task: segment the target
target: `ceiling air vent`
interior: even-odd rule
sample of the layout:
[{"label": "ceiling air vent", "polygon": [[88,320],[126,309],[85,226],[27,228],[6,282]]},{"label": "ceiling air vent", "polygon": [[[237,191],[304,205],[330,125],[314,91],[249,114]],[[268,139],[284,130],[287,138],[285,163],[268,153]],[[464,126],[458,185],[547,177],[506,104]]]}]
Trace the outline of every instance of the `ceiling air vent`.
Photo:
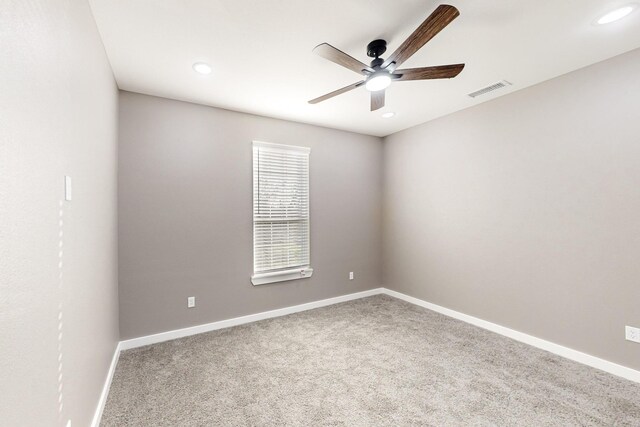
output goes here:
[{"label": "ceiling air vent", "polygon": [[501,81],[483,88],[468,94],[468,96],[474,98],[505,87],[508,86],[512,85],[511,83],[505,80]]}]

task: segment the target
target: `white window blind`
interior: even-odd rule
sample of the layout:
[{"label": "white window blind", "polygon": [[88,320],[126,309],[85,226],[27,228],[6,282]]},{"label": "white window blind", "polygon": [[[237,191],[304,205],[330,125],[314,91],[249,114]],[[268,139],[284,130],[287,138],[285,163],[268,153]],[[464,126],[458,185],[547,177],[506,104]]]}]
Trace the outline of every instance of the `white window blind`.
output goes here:
[{"label": "white window blind", "polygon": [[254,284],[259,284],[310,276],[309,211],[309,148],[254,142],[253,147],[253,215],[254,237]]}]

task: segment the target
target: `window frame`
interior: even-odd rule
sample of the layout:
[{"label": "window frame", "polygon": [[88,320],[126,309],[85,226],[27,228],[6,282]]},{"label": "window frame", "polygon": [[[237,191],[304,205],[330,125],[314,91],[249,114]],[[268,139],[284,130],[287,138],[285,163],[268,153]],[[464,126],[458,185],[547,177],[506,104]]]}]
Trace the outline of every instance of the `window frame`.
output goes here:
[{"label": "window frame", "polygon": [[[253,261],[251,281],[254,286],[257,285],[308,278],[312,276],[313,272],[311,265],[310,219],[311,215],[310,210],[310,147],[279,144],[253,140],[252,145],[252,242]],[[256,234],[255,230],[256,218],[255,214],[256,210],[256,182],[259,190],[259,176],[255,177],[255,163],[256,149],[264,148],[268,150],[281,151],[299,152],[307,155],[307,168],[306,193],[307,197],[306,216],[307,227],[306,232],[308,258],[308,264],[292,268],[277,269],[256,273],[255,269],[256,261]]]}]

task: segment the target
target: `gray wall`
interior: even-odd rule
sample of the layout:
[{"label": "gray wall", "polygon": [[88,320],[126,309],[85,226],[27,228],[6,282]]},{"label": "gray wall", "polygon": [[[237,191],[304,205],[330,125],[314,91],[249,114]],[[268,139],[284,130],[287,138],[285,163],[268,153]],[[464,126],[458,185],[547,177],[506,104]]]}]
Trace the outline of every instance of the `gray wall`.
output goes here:
[{"label": "gray wall", "polygon": [[[379,138],[256,116],[133,93],[120,92],[119,166],[119,245],[120,323],[121,338],[125,339],[264,311],[379,287],[381,283],[381,228],[382,142]],[[311,261],[314,272],[312,278],[258,286],[251,285],[252,263],[252,140],[311,147],[310,168]],[[196,296],[196,308],[187,309],[187,296]],[[355,271],[355,281],[348,281],[349,271]]]},{"label": "gray wall", "polygon": [[[116,213],[116,151],[117,89],[88,5],[85,1],[66,1],[10,0],[2,2],[0,14],[0,379],[0,423],[4,426],[59,426],[71,418],[73,426],[89,426],[118,340]],[[64,174],[73,178],[73,201],[62,203]]]},{"label": "gray wall", "polygon": [[407,294],[637,369],[640,365],[640,345],[624,340],[624,325],[640,325],[640,49],[544,83],[387,137],[384,143],[384,285]]}]

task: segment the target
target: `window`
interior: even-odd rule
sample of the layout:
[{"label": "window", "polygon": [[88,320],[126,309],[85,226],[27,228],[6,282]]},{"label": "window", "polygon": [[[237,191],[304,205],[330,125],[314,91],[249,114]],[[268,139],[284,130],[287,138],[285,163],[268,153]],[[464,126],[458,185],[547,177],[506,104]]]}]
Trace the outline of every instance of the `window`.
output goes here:
[{"label": "window", "polygon": [[253,216],[254,272],[251,280],[254,285],[311,277],[313,271],[310,266],[309,217],[309,148],[257,142],[253,142]]}]

